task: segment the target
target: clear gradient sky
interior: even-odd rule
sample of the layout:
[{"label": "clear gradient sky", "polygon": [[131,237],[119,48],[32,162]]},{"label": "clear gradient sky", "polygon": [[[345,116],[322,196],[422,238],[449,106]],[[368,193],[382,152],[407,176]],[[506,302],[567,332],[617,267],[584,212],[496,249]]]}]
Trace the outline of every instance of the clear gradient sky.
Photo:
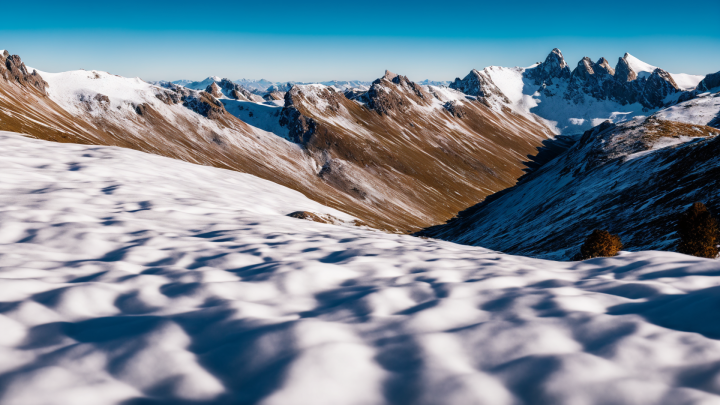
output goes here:
[{"label": "clear gradient sky", "polygon": [[561,49],[572,68],[584,55],[596,59],[604,55],[613,65],[625,52],[674,73],[705,74],[720,71],[720,0],[678,1],[509,1],[391,1],[367,0],[362,2],[261,0],[251,1],[79,1],[28,1],[3,3],[0,30],[0,48],[21,56],[28,65],[48,72],[91,68],[148,80],[202,79],[210,75],[278,81],[372,80],[388,69],[415,79],[450,80],[489,65],[526,66],[542,60],[554,46]]}]

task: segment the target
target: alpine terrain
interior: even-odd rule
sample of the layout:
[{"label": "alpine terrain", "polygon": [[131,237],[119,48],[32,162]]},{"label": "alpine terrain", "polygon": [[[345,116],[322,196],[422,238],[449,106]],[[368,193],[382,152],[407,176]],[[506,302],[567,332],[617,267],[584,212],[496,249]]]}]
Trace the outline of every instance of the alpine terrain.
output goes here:
[{"label": "alpine terrain", "polygon": [[[718,323],[720,260],[711,257],[717,246],[706,246],[706,258],[677,253],[681,237],[717,243],[720,181],[720,72],[701,75],[670,73],[626,53],[616,61],[584,58],[571,67],[557,48],[531,67],[486,67],[450,81],[416,81],[388,70],[374,81],[279,82],[211,76],[206,79],[150,82],[90,69],[55,73],[28,66],[17,56],[0,49],[0,405],[709,405],[720,403],[720,327]],[[581,256],[591,231],[611,253]],[[678,217],[692,206],[695,214]]]}]

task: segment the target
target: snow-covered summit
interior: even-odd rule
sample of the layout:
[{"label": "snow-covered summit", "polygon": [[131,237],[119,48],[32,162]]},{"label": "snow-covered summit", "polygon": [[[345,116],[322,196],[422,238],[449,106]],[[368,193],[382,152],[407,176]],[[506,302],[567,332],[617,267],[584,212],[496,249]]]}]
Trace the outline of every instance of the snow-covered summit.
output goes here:
[{"label": "snow-covered summit", "polygon": [[636,116],[649,114],[661,108],[678,102],[700,83],[703,77],[684,74],[672,74],[642,61],[628,53],[619,59],[614,69],[604,57],[596,62],[585,56],[572,71],[566,62],[561,51],[557,48],[552,50],[543,62],[527,68],[506,68],[488,67],[481,72],[475,69],[464,79],[457,79],[451,86],[473,95],[489,93],[493,95],[490,105],[499,106],[507,105],[516,112],[530,116],[534,114],[553,123],[558,133],[570,134],[584,131],[606,120],[621,122]]}]

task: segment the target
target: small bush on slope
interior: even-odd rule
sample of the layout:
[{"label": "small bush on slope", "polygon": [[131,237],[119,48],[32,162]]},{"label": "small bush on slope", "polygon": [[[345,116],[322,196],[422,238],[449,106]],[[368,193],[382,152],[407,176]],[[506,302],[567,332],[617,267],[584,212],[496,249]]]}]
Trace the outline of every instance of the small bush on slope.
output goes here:
[{"label": "small bush on slope", "polygon": [[677,226],[677,232],[680,237],[680,241],[678,247],[678,252],[699,257],[714,258],[718,256],[718,249],[717,245],[719,241],[718,221],[713,217],[705,205],[700,202],[696,202],[680,215]]},{"label": "small bush on slope", "polygon": [[608,257],[615,256],[622,248],[621,238],[617,235],[610,234],[608,231],[595,229],[587,238],[582,246],[581,246],[580,259],[584,260],[596,257]]}]

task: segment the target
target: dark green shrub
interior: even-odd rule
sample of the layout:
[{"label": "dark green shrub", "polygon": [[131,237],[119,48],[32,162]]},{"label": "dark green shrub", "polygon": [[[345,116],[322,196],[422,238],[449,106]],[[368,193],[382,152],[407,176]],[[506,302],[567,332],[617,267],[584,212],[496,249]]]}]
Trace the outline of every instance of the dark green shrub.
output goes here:
[{"label": "dark green shrub", "polygon": [[598,257],[611,257],[616,255],[623,247],[619,236],[611,234],[608,231],[595,229],[587,238],[581,247],[580,258],[583,260]]},{"label": "dark green shrub", "polygon": [[680,215],[677,225],[677,232],[680,238],[678,246],[678,252],[699,257],[714,258],[718,256],[718,247],[719,239],[718,222],[703,203],[696,202]]}]

